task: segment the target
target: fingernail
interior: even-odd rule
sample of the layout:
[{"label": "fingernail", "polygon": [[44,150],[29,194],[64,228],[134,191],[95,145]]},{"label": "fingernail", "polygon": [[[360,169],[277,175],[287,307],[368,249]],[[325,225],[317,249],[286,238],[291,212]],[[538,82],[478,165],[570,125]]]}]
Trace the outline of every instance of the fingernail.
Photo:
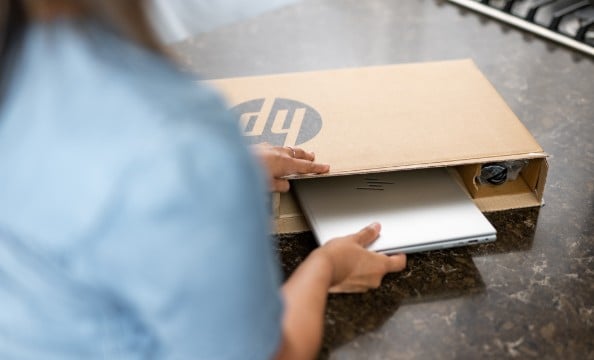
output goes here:
[{"label": "fingernail", "polygon": [[377,222],[375,222],[371,224],[370,223],[369,227],[377,231],[379,231],[381,228],[381,224]]}]

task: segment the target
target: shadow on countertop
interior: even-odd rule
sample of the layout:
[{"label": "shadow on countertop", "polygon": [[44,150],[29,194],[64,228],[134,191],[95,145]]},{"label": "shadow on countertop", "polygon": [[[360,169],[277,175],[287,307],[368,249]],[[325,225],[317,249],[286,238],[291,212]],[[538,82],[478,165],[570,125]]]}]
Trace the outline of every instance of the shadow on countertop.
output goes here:
[{"label": "shadow on countertop", "polygon": [[[403,272],[390,274],[385,277],[380,288],[361,294],[330,294],[326,312],[323,344],[319,358],[323,359],[328,358],[331,351],[341,345],[352,341],[359,336],[379,328],[396,313],[400,305],[439,301],[447,299],[472,297],[485,291],[485,285],[472,257],[514,252],[525,251],[531,248],[539,212],[539,207],[486,214],[498,232],[498,239],[494,243],[413,254],[408,255],[407,267]],[[289,276],[304,259],[317,245],[311,232],[278,236],[278,248],[285,277]]]}]

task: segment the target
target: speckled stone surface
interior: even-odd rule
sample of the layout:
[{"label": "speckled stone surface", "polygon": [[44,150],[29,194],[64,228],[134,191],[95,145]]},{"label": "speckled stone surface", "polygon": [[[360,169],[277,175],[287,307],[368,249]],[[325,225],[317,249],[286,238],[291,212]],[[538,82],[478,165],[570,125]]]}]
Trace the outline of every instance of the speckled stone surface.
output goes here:
[{"label": "speckled stone surface", "polygon": [[[173,48],[186,67],[212,78],[461,58],[472,58],[551,157],[544,208],[508,211],[487,215],[498,231],[498,241],[493,244],[412,255],[404,272],[387,276],[379,289],[363,294],[330,296],[326,317],[324,345],[319,358],[343,359],[594,359],[594,59],[441,1],[417,0],[314,0],[306,1],[198,36]],[[279,250],[285,272],[290,273],[315,245],[310,233],[279,238]]]}]

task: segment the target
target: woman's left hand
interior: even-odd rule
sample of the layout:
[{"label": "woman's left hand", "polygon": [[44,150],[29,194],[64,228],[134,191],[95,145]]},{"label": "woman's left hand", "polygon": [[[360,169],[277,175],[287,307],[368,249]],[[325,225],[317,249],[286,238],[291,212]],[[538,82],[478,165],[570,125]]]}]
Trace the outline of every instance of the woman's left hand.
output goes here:
[{"label": "woman's left hand", "polygon": [[329,165],[314,162],[316,155],[312,152],[308,152],[300,148],[272,146],[264,144],[265,145],[255,145],[252,147],[266,170],[269,180],[271,191],[278,192],[287,192],[290,186],[288,180],[284,178],[289,175],[300,174],[319,174],[329,172]]}]

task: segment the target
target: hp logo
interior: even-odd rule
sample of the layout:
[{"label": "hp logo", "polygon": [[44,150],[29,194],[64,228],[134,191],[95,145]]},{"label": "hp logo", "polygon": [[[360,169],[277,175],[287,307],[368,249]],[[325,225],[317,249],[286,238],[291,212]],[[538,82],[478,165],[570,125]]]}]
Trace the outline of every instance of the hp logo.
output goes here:
[{"label": "hp logo", "polygon": [[294,100],[281,98],[271,99],[260,98],[244,102],[232,108],[240,116],[240,125],[243,132],[250,142],[255,144],[264,142],[278,146],[294,146],[302,144],[315,137],[319,132],[322,126],[322,120],[320,114],[313,108],[303,103]]}]

